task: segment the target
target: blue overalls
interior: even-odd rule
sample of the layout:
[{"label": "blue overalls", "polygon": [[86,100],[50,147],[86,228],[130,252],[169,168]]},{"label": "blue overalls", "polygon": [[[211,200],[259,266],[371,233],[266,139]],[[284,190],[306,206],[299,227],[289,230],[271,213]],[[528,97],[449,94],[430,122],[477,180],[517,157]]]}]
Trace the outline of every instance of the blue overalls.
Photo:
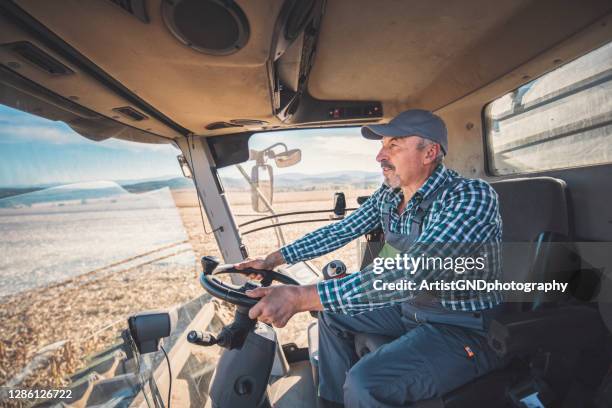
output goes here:
[{"label": "blue overalls", "polygon": [[[490,315],[486,312],[470,312],[452,311],[442,307],[438,298],[428,293],[422,293],[403,303],[353,316],[327,312],[321,313],[319,317],[319,395],[327,400],[343,403],[348,407],[395,407],[408,405],[412,402],[428,399],[443,395],[500,366],[501,362],[487,344],[485,336]],[[409,249],[421,233],[421,225],[432,202],[456,184],[456,179],[440,187],[426,200],[421,202],[411,222],[410,232],[407,236],[390,231],[390,211],[394,211],[391,205],[384,206],[382,214],[382,224],[386,243],[378,256],[383,257],[392,257]],[[397,337],[359,360],[355,350],[353,337],[357,332]]]}]

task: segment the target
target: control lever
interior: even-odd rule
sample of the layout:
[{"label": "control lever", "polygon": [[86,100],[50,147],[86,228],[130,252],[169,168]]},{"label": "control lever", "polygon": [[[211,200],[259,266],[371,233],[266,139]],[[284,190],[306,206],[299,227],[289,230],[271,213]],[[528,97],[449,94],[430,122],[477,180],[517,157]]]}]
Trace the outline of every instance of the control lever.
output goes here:
[{"label": "control lever", "polygon": [[188,333],[187,337],[187,341],[193,344],[204,346],[211,346],[217,344],[218,340],[212,333],[208,332],[201,332],[193,330]]},{"label": "control lever", "polygon": [[325,280],[342,278],[346,276],[347,270],[346,265],[342,261],[338,260],[333,260],[324,266],[322,270],[323,275]]},{"label": "control lever", "polygon": [[221,331],[216,337],[209,332],[190,331],[187,336],[188,342],[202,346],[206,346],[217,345],[230,350],[242,347],[246,338],[251,330],[255,327],[256,320],[251,320],[248,316],[248,310],[242,311],[238,308],[233,322],[228,325],[223,327]]},{"label": "control lever", "polygon": [[[323,267],[322,272],[324,280],[337,279],[344,278],[347,274],[347,270],[346,266],[342,261],[338,260],[333,260],[327,264]],[[315,311],[311,311],[310,313],[312,317],[317,318],[319,313]]]},{"label": "control lever", "polygon": [[204,273],[209,276],[220,263],[219,259],[213,256],[205,256],[201,258],[201,262],[204,270]]},{"label": "control lever", "polygon": [[345,196],[343,192],[338,192],[334,194],[334,205],[333,212],[336,218],[343,218],[346,214],[346,200]]}]

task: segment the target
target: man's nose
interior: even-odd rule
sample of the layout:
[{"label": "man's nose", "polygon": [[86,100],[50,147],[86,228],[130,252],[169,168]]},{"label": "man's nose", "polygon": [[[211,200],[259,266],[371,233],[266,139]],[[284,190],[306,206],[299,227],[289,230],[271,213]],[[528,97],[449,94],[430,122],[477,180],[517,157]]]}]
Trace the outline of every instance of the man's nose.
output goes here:
[{"label": "man's nose", "polygon": [[376,157],[377,162],[381,162],[383,160],[388,159],[386,150],[384,146],[382,146],[379,151]]}]

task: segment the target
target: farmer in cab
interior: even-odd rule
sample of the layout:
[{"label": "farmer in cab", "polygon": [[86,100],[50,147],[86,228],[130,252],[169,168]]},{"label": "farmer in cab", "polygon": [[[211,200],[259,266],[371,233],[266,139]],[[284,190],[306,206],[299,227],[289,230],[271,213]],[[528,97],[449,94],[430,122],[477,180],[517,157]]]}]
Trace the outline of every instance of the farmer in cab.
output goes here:
[{"label": "farmer in cab", "polygon": [[[396,282],[402,280],[416,282],[453,279],[443,267],[427,268],[424,261],[407,268],[395,265],[380,272],[370,266],[339,279],[331,279],[307,286],[284,285],[254,289],[246,294],[261,299],[249,312],[250,317],[282,328],[296,312],[319,311],[319,396],[332,404],[344,404],[349,407],[389,407],[440,396],[500,366],[500,362],[487,344],[485,335],[490,317],[499,311],[502,301],[499,292],[415,291],[375,290],[373,281]],[[363,137],[381,142],[376,159],[382,168],[384,183],[362,206],[341,221],[320,228],[260,259],[242,261],[236,268],[272,269],[284,263],[292,264],[324,255],[377,228],[383,228],[385,243],[378,258],[418,257],[442,254],[440,247],[459,257],[461,245],[499,244],[503,235],[497,196],[491,186],[482,180],[468,179],[445,167],[442,161],[448,152],[447,129],[441,118],[429,111],[413,109],[401,113],[387,124],[368,125],[361,128]],[[356,333],[385,335],[396,339],[358,360],[353,339]],[[482,274],[492,274],[499,270],[499,256],[488,256]]]}]

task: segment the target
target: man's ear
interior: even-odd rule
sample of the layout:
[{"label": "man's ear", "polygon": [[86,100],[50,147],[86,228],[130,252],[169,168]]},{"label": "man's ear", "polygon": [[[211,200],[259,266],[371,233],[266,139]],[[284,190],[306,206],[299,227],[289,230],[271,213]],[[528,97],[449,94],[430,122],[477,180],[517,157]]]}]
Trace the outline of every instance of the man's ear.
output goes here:
[{"label": "man's ear", "polygon": [[440,145],[436,143],[431,143],[433,144],[428,145],[426,149],[426,153],[424,159],[424,164],[429,164],[435,161],[436,158],[440,150]]}]

